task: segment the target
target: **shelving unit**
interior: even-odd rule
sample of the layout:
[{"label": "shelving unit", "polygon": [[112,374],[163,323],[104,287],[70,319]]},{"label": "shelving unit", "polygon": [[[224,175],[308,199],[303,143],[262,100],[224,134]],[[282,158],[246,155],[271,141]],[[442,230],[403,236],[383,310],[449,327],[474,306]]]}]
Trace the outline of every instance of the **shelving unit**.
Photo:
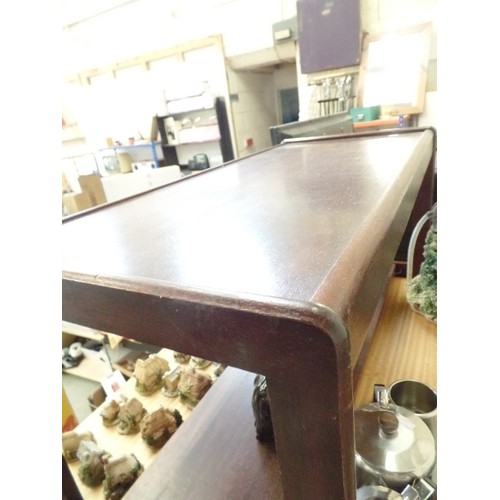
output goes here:
[{"label": "shelving unit", "polygon": [[[393,267],[393,260],[407,226],[413,226],[431,206],[436,140],[433,129],[406,129],[399,131],[360,133],[291,141],[110,206],[99,207],[63,222],[63,319],[219,362],[229,367],[125,497],[129,498],[336,498],[355,500],[353,394],[367,357]],[[255,439],[250,397],[255,372],[267,377],[275,440],[275,452]],[[104,254],[92,244],[91,234],[102,234],[101,245],[109,251]],[[147,219],[149,224],[133,223]]]},{"label": "shelving unit", "polygon": [[144,161],[146,162],[151,161],[155,168],[159,168],[161,156],[161,143],[157,141],[150,142],[140,143],[128,145],[117,145],[99,149],[96,154],[97,154],[101,172],[102,173],[106,174],[103,158],[107,156],[117,156],[121,153],[128,153],[134,162]]},{"label": "shelving unit", "polygon": [[214,102],[209,102],[205,99],[193,101],[193,98],[179,99],[172,108],[175,112],[162,116],[156,116],[164,157],[168,163],[178,164],[184,167],[187,166],[189,158],[200,153],[207,154],[211,166],[216,166],[234,159],[234,155],[229,128],[228,117],[224,99],[218,96]]}]

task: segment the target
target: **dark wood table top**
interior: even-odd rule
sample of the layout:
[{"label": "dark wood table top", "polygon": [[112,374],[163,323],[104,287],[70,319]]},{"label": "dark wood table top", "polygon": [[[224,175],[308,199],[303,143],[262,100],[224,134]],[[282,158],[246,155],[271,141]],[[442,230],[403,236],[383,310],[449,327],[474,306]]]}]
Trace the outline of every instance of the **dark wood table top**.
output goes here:
[{"label": "dark wood table top", "polygon": [[[375,246],[378,233],[387,229],[403,198],[409,180],[402,168],[429,131],[410,134],[336,139],[334,146],[327,140],[298,142],[272,148],[263,157],[258,154],[189,177],[143,195],[68,218],[62,226],[63,270],[87,274],[155,279],[173,285],[221,291],[232,294],[246,294],[309,301],[319,295],[328,275],[341,272],[343,263],[349,259],[349,274],[354,279],[365,262],[351,258],[359,244],[359,235],[363,235],[362,247]],[[327,301],[325,305],[338,307],[337,299]],[[384,212],[384,219],[376,218]]]}]

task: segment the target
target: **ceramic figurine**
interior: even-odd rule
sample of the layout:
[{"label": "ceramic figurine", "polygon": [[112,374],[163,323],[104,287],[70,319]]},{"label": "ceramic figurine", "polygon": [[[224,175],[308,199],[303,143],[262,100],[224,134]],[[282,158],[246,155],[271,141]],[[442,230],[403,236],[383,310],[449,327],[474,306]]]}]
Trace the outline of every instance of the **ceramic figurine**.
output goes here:
[{"label": "ceramic figurine", "polygon": [[149,446],[153,448],[158,448],[164,445],[177,429],[183,421],[181,414],[178,410],[170,411],[172,410],[161,407],[146,416],[145,416],[141,424],[141,435],[144,442]]},{"label": "ceramic figurine", "polygon": [[177,352],[174,352],[174,359],[180,364],[187,364],[190,360],[191,356],[190,355],[179,352],[175,351]]},{"label": "ceramic figurine", "polygon": [[102,418],[102,422],[104,426],[109,427],[116,425],[119,421],[119,414],[121,407],[119,403],[114,399],[110,399],[104,403],[100,413],[100,415]]},{"label": "ceramic figurine", "polygon": [[63,454],[67,461],[68,462],[73,462],[78,460],[77,452],[80,445],[81,441],[85,440],[90,441],[96,441],[93,435],[90,431],[80,432],[74,431],[63,432],[62,437],[62,442]]},{"label": "ceramic figurine", "polygon": [[193,368],[189,368],[182,371],[178,386],[181,401],[186,404],[193,407],[198,403],[210,388],[212,384],[212,380],[210,376],[204,373],[200,372]]},{"label": "ceramic figurine", "polygon": [[256,436],[259,441],[266,442],[270,442],[274,441],[274,436],[267,390],[267,379],[262,375],[257,375],[254,381],[254,389],[252,397],[252,406],[255,420]]},{"label": "ceramic figurine", "polygon": [[144,360],[141,359],[137,359],[133,375],[136,379],[136,384],[135,388],[138,393],[144,395],[151,395],[162,387],[162,378],[164,373],[170,370],[168,361],[161,357],[153,354]]},{"label": "ceramic figurine", "polygon": [[134,434],[139,432],[141,421],[148,411],[144,408],[142,403],[137,398],[132,398],[125,403],[121,408],[118,417],[119,418],[118,431],[121,434]]},{"label": "ceramic figurine", "polygon": [[177,366],[174,370],[168,373],[165,373],[162,379],[163,385],[162,390],[162,394],[168,397],[175,397],[179,395],[178,384],[180,379],[180,375],[182,370],[180,366]]},{"label": "ceramic figurine", "polygon": [[96,486],[102,483],[105,477],[104,468],[103,457],[110,457],[109,453],[99,448],[95,442],[87,440],[83,440],[80,444],[77,454],[81,463],[78,469],[78,475],[83,483],[89,486]]},{"label": "ceramic figurine", "polygon": [[137,459],[134,454],[129,454],[114,458],[104,459],[104,467],[105,477],[103,483],[104,497],[108,500],[120,500],[144,470],[143,466]]}]

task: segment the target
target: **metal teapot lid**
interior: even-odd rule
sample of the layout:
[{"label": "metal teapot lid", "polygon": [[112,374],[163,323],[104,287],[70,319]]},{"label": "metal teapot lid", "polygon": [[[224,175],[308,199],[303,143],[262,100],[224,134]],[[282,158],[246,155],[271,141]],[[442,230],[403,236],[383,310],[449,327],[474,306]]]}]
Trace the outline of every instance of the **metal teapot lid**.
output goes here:
[{"label": "metal teapot lid", "polygon": [[355,435],[356,451],[365,463],[377,471],[400,474],[408,473],[420,477],[433,467],[436,456],[435,443],[432,434],[424,422],[413,413],[401,407],[385,403],[376,402],[365,406],[355,412]]}]

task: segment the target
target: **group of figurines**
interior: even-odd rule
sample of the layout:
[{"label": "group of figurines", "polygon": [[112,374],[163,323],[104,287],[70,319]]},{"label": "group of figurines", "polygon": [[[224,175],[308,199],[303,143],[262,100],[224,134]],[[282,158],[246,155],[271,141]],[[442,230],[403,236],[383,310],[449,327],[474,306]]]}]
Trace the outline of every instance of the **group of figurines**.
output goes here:
[{"label": "group of figurines", "polygon": [[[86,486],[97,486],[103,483],[105,499],[118,500],[125,494],[144,469],[142,465],[132,453],[114,459],[107,451],[100,448],[91,432],[82,432],[70,431],[63,434],[63,454],[68,462],[79,460],[78,476]],[[213,384],[211,376],[202,370],[210,365],[211,361],[178,352],[174,352],[174,358],[178,365],[171,371],[169,361],[154,353],[145,359],[137,359],[133,374],[136,382],[135,391],[142,396],[149,396],[160,390],[165,397],[179,397],[180,401],[192,408],[200,401]],[[110,398],[103,403],[100,414],[104,426],[117,428],[118,433],[126,435],[141,433],[142,440],[149,448],[160,449],[183,423],[183,417],[177,409],[172,410],[161,407],[149,413],[141,401],[135,397],[129,398],[122,395],[117,398]],[[220,364],[214,371],[214,376],[219,376],[225,368]]]},{"label": "group of figurines", "polygon": [[102,484],[105,500],[120,500],[145,469],[133,453],[113,457],[105,450],[99,447],[91,431],[80,432],[71,431],[63,433],[63,454],[68,462],[80,461],[78,472],[79,477],[84,484],[92,487]]},{"label": "group of figurines", "polygon": [[[135,391],[144,396],[148,396],[161,389],[163,395],[173,398],[179,396],[180,400],[189,406],[194,407],[208,391],[212,384],[212,377],[201,370],[209,366],[212,362],[208,360],[178,352],[174,352],[174,358],[178,365],[171,370],[169,362],[157,354],[152,354],[146,359],[137,359],[133,374],[136,381]],[[214,371],[214,376],[219,376],[225,368],[219,364]]]},{"label": "group of figurines", "polygon": [[[92,433],[88,431],[83,432],[70,431],[63,433],[63,453],[68,462],[79,460],[78,476],[83,483],[91,487],[103,484],[105,499],[119,500],[144,470],[142,465],[134,454],[126,454],[115,458],[107,451],[99,447]],[[172,410],[161,407],[149,414],[138,399],[122,397],[122,402],[117,402],[114,398],[105,404],[101,412],[102,422],[106,427],[117,426],[119,434],[132,434],[140,432],[143,442],[148,446],[154,449],[159,448],[165,444],[183,422],[182,416],[178,410]]]}]

